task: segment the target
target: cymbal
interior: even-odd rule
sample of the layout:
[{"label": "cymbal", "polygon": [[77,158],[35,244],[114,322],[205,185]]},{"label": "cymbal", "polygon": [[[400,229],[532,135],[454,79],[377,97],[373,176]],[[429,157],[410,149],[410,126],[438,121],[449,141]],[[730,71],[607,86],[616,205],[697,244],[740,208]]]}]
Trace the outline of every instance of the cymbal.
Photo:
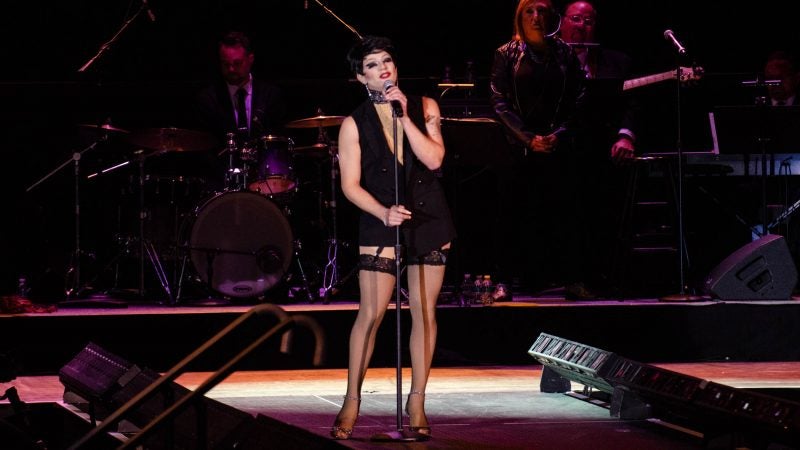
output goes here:
[{"label": "cymbal", "polygon": [[318,116],[295,120],[286,124],[286,127],[291,128],[314,128],[321,127],[338,126],[344,121],[345,117],[343,116],[332,116],[318,115]]},{"label": "cymbal", "polygon": [[321,143],[317,143],[315,144],[306,146],[294,147],[293,149],[294,151],[315,153],[318,152],[327,152],[329,147],[327,144]]},{"label": "cymbal", "polygon": [[202,131],[174,128],[149,128],[136,131],[130,136],[129,141],[131,144],[160,153],[175,152],[186,152],[207,151],[213,149],[216,144],[214,137],[210,134]]},{"label": "cymbal", "polygon": [[126,134],[131,132],[127,130],[115,127],[109,124],[96,125],[92,124],[79,124],[78,126],[81,128],[97,132],[109,132],[122,133]]}]

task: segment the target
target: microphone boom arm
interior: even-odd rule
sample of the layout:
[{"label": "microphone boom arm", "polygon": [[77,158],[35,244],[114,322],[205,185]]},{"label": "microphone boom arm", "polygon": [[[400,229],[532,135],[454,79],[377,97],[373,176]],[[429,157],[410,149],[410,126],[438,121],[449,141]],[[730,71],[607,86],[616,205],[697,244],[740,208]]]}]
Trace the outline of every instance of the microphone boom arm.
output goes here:
[{"label": "microphone boom arm", "polygon": [[139,8],[134,15],[124,22],[122,26],[108,41],[101,45],[97,53],[86,62],[82,67],[78,69],[79,73],[85,72],[94,62],[110,48],[113,43],[115,43],[122,34],[135,19],[143,12],[146,7],[146,2],[142,2]]},{"label": "microphone boom arm", "polygon": [[314,0],[324,11],[333,17],[339,22],[343,25],[354,34],[358,37],[359,40],[363,40],[363,37],[358,32],[355,28],[345,22],[319,0]]}]

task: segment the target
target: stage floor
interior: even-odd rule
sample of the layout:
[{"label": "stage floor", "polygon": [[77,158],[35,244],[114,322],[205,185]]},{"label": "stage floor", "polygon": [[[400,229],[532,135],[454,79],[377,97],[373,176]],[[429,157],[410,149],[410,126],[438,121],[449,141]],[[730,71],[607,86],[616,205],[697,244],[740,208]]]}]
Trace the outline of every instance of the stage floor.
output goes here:
[{"label": "stage floor", "polygon": [[[351,440],[341,443],[347,447],[357,449],[401,448],[438,449],[665,449],[734,448],[715,441],[708,435],[686,424],[677,425],[656,418],[647,420],[622,420],[611,416],[606,404],[584,401],[569,394],[541,393],[539,387],[542,365],[520,366],[433,368],[427,392],[427,411],[434,437],[430,441],[411,443],[383,443],[370,440],[375,434],[396,430],[396,370],[386,368],[370,369],[363,387],[361,413]],[[317,370],[238,371],[208,393],[208,397],[256,416],[260,414],[301,429],[325,439],[340,405],[345,388],[346,373],[344,369]],[[708,363],[660,364],[659,367],[738,388],[800,389],[800,362],[772,362],[768,363]],[[56,376],[22,377],[0,385],[2,390],[15,385],[22,400],[29,403],[62,401],[63,387]],[[208,377],[209,373],[185,373],[176,382],[193,390]],[[410,371],[404,368],[403,377],[406,392]],[[571,392],[582,390],[583,386],[573,381]]]}]

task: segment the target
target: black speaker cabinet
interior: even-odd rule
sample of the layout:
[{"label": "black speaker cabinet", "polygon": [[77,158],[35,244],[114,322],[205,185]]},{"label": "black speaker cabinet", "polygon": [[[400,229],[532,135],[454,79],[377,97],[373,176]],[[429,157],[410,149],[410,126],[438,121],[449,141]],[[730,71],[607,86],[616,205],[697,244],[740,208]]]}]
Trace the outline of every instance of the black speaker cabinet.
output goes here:
[{"label": "black speaker cabinet", "polygon": [[779,235],[767,235],[740,248],[727,257],[709,274],[704,283],[704,288],[707,294],[723,300],[785,300],[790,298],[797,281],[797,270],[784,238]]},{"label": "black speaker cabinet", "polygon": [[[89,414],[93,425],[97,419],[104,419],[121,407],[160,378],[160,374],[148,368],[140,368],[90,342],[77,356],[59,371],[59,377],[65,388],[64,400]],[[225,440],[236,442],[235,433],[253,419],[250,414],[201,395],[194,403],[190,405],[147,439],[144,447],[151,450],[171,449],[220,448],[216,445]],[[118,430],[122,432],[138,431],[161,414],[170,406],[191,392],[174,381],[162,386],[161,390],[126,415]],[[0,441],[0,448],[6,449]]]}]

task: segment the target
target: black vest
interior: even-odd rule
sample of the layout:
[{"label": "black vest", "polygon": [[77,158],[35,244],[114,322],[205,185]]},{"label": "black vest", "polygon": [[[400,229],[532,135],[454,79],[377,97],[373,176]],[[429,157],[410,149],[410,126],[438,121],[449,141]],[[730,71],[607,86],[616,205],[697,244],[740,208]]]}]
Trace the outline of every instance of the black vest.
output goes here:
[{"label": "black vest", "polygon": [[[409,256],[420,256],[440,248],[455,237],[455,230],[441,185],[435,172],[430,170],[419,161],[404,138],[404,163],[400,165],[398,174],[400,203],[412,212],[412,219],[401,225],[401,239]],[[358,129],[361,152],[361,186],[387,207],[395,203],[395,157],[386,140],[379,117],[371,101],[365,101],[352,114]],[[386,227],[378,218],[362,211],[359,226],[359,246],[394,246],[396,239],[395,227]],[[407,110],[410,118],[421,131],[426,131],[421,96],[409,96]]]}]

